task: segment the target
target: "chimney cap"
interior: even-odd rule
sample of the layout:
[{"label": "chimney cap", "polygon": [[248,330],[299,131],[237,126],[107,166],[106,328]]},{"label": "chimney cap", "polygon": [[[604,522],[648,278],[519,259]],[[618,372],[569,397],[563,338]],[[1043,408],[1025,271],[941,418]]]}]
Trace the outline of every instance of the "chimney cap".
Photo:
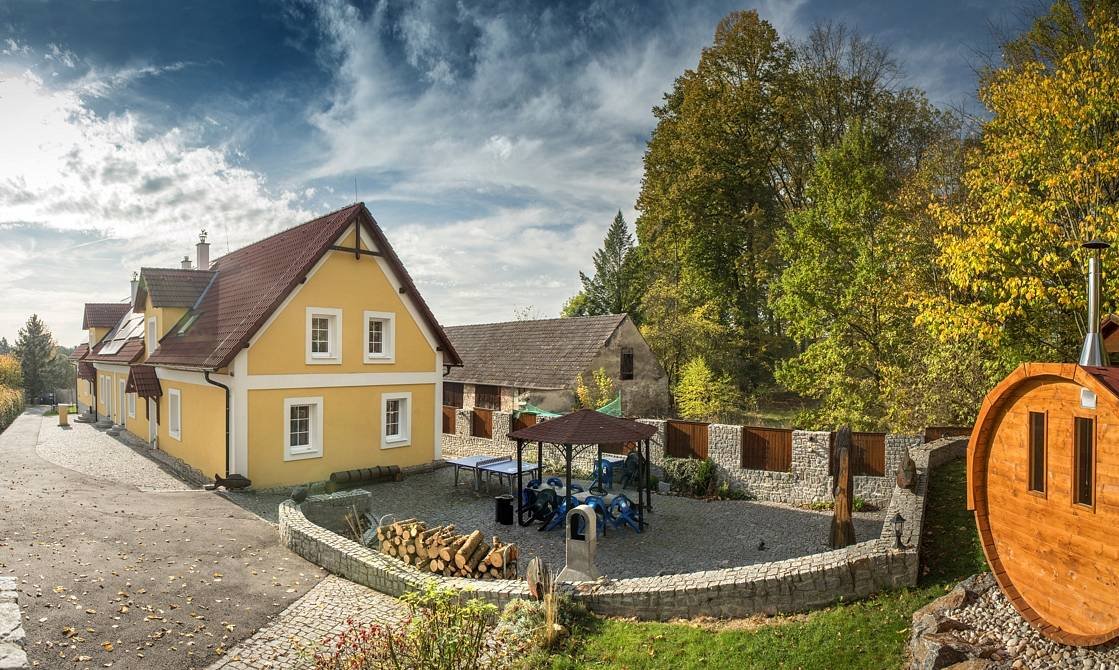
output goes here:
[{"label": "chimney cap", "polygon": [[1098,239],[1094,239],[1089,241],[1082,244],[1082,248],[1094,250],[1101,250],[1109,248],[1111,244]]}]

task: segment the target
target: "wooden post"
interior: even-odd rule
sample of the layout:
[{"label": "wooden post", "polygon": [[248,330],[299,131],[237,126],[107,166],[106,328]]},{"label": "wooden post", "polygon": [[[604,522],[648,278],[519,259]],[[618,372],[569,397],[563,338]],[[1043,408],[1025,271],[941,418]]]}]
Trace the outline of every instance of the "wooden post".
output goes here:
[{"label": "wooden post", "polygon": [[833,549],[842,548],[856,543],[852,514],[853,476],[850,464],[851,442],[850,427],[844,426],[837,432],[835,457],[833,461],[834,503],[834,512],[831,528],[831,545]]},{"label": "wooden post", "polygon": [[522,473],[522,451],[524,444],[524,440],[517,438],[517,484],[516,488],[517,506],[517,522],[522,525],[523,513],[523,498],[524,500]]}]

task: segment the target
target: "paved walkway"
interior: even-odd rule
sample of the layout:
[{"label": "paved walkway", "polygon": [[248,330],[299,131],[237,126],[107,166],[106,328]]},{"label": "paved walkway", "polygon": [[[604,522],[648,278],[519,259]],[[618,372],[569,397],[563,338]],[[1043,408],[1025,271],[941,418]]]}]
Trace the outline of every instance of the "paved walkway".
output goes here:
[{"label": "paved walkway", "polygon": [[308,659],[325,637],[342,632],[348,627],[348,620],[365,623],[376,621],[383,624],[400,622],[407,614],[407,607],[394,598],[335,576],[329,576],[281,614],[277,619],[229,652],[224,658],[210,666],[209,670],[294,670],[308,666]]},{"label": "paved walkway", "polygon": [[[53,429],[40,432],[36,452],[42,458],[56,465],[77,471],[83,474],[100,479],[106,479],[136,487],[144,491],[190,490],[194,488],[176,477],[154,460],[143,455],[141,451],[148,447],[135,447],[113,438],[103,431],[89,424],[72,421],[72,428],[68,430]],[[43,420],[49,426],[51,416]]]},{"label": "paved walkway", "polygon": [[154,473],[137,464],[138,482],[116,479],[99,478],[43,460],[38,449],[56,459],[70,439],[75,446],[73,468],[99,448],[106,465],[128,461],[128,454],[116,440],[85,425],[66,431],[33,408],[17,419],[0,437],[0,575],[16,576],[27,637],[27,654],[36,667],[81,670],[107,667],[169,670],[206,667],[258,629],[323,579],[324,571],[280,547],[275,528],[219,496],[200,490],[141,491],[136,484],[144,485]]}]

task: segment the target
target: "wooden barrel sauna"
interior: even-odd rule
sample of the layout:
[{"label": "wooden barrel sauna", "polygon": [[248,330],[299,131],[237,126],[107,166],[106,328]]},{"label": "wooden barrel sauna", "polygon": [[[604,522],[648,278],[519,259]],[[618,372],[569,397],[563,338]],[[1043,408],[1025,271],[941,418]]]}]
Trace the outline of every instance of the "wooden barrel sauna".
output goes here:
[{"label": "wooden barrel sauna", "polygon": [[991,391],[984,400],[971,436],[968,453],[968,508],[974,511],[983,549],[996,580],[1006,596],[1035,629],[1056,642],[1080,646],[1103,644],[1119,635],[1119,386],[1119,368],[1085,367],[1074,364],[1024,363]]}]

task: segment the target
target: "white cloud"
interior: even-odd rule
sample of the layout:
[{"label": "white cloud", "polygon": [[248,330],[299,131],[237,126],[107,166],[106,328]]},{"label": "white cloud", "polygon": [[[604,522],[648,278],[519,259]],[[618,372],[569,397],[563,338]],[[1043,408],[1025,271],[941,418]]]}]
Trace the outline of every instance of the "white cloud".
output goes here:
[{"label": "white cloud", "polygon": [[[126,295],[130,271],[144,265],[173,265],[179,257],[192,250],[195,235],[202,226],[211,230],[219,253],[306,219],[312,214],[300,206],[301,196],[290,192],[271,193],[263,176],[233,163],[225,149],[199,145],[190,127],[163,129],[145,127],[142,119],[130,113],[101,117],[91,112],[85,101],[86,96],[110,91],[132,77],[158,75],[169,67],[137,67],[96,78],[86,74],[67,87],[51,87],[30,70],[14,71],[0,69],[0,156],[0,224],[20,223],[1,229],[0,286],[7,307],[0,311],[0,333],[10,337],[30,312],[50,310],[57,320],[49,323],[62,343],[80,340],[81,303]],[[63,255],[70,269],[42,277],[43,259],[76,238],[90,243],[105,238],[118,238],[122,241],[109,245],[115,256],[98,256],[98,264],[84,263],[88,256],[71,251]]]}]

